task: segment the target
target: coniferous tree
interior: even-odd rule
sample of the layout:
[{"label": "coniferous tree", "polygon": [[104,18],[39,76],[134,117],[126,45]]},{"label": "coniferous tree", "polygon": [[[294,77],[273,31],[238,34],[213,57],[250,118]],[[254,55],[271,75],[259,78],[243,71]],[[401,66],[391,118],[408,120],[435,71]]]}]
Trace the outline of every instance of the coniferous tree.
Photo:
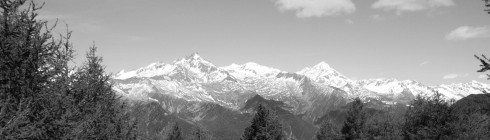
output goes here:
[{"label": "coniferous tree", "polygon": [[179,123],[174,123],[169,131],[167,135],[167,140],[183,140],[183,138],[181,130],[178,124]]},{"label": "coniferous tree", "polygon": [[403,125],[403,135],[404,139],[434,139],[438,140],[443,139],[449,139],[453,133],[453,129],[451,123],[454,119],[449,103],[443,98],[442,94],[435,92],[437,93],[430,97],[425,97],[418,95],[414,101],[410,105],[405,117],[405,121]]},{"label": "coniferous tree", "polygon": [[[481,63],[480,67],[482,67],[476,72],[485,72],[490,70],[490,59],[489,59],[484,55],[483,55],[480,57],[479,58],[476,54],[475,56]],[[487,76],[490,81],[490,76],[488,73]]]},{"label": "coniferous tree", "polygon": [[454,133],[452,136],[453,139],[470,140],[481,140],[490,138],[490,118],[489,116],[485,114],[476,113],[472,113],[470,114],[458,114],[457,119],[457,120],[452,123],[452,128],[454,129]]},{"label": "coniferous tree", "polygon": [[71,93],[72,105],[72,109],[69,117],[75,122],[73,131],[68,136],[68,138],[72,139],[136,139],[136,130],[134,122],[131,121],[125,110],[125,105],[112,89],[112,85],[110,83],[110,76],[105,74],[104,68],[101,64],[102,58],[96,56],[96,48],[92,46],[86,56],[87,62],[75,72],[74,77],[73,88]]},{"label": "coniferous tree", "polygon": [[61,120],[60,116],[65,112],[59,101],[64,100],[64,95],[68,89],[65,85],[69,82],[68,76],[68,67],[67,63],[72,59],[72,48],[68,41],[70,32],[58,39],[54,38],[51,33],[52,28],[48,26],[46,21],[36,20],[37,12],[41,7],[32,2],[27,4],[26,0],[2,0],[0,3],[0,139],[53,139],[61,137],[68,130],[66,123]]},{"label": "coniferous tree", "polygon": [[259,104],[256,110],[258,110],[257,111],[253,119],[252,118],[251,126],[247,127],[241,139],[244,140],[281,140],[285,139],[285,135],[283,131],[282,126],[274,112],[265,106],[261,104]]},{"label": "coniferous tree", "polygon": [[362,102],[359,98],[356,98],[352,103],[348,110],[346,119],[343,126],[341,130],[341,132],[343,135],[344,139],[348,140],[361,139],[363,135],[364,125],[366,121],[366,116],[364,110],[364,106]]},{"label": "coniferous tree", "polygon": [[208,133],[210,132],[208,132],[201,127],[199,126],[195,126],[193,129],[192,136],[192,140],[211,140],[212,138],[212,136]]},{"label": "coniferous tree", "polygon": [[[485,6],[488,8],[490,7],[490,0],[481,0],[485,2]],[[484,10],[487,11],[490,15],[490,9],[486,9]]]},{"label": "coniferous tree", "polygon": [[320,128],[315,136],[317,140],[340,140],[342,139],[342,135],[340,133],[338,129],[330,120],[326,120],[321,124]]},{"label": "coniferous tree", "polygon": [[394,113],[390,111],[391,112],[379,113],[378,113],[368,118],[366,122],[365,132],[368,139],[374,139],[393,140],[397,140],[402,139],[401,134],[401,118],[399,114],[394,114]]},{"label": "coniferous tree", "polygon": [[89,62],[76,71],[69,67],[68,63],[73,59],[73,50],[70,41],[71,31],[57,39],[52,36],[51,32],[55,25],[48,27],[47,22],[36,19],[38,10],[42,8],[32,1],[26,5],[26,0],[1,0],[0,5],[0,139],[136,139],[135,126],[125,112],[125,106],[115,95],[109,82],[109,76],[105,75],[100,63],[101,59],[95,56],[95,49],[91,49],[88,56]]}]

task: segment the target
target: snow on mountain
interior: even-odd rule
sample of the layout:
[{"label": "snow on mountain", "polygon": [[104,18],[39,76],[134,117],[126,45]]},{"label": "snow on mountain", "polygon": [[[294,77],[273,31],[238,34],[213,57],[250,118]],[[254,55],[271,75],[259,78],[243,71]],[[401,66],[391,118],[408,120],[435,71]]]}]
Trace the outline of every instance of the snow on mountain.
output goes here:
[{"label": "snow on mountain", "polygon": [[159,62],[151,64],[145,67],[135,70],[127,72],[122,71],[116,75],[114,79],[124,80],[131,78],[146,78],[158,76],[166,76],[170,77],[174,79],[184,80],[203,83],[208,82],[214,82],[222,80],[228,77],[228,74],[218,70],[216,66],[200,57],[196,52],[190,56],[174,61],[173,64],[167,64]]},{"label": "snow on mountain", "polygon": [[230,74],[239,79],[242,79],[252,77],[268,77],[277,75],[281,71],[277,69],[264,66],[251,62],[249,62],[242,65],[233,64],[229,66],[221,67],[221,69],[222,69],[229,72]]},{"label": "snow on mountain", "polygon": [[152,77],[160,75],[165,75],[169,73],[175,69],[177,67],[174,65],[168,64],[157,62],[158,63],[153,63],[143,68],[127,72],[126,72],[123,70],[116,75],[115,79],[126,79],[136,77]]},{"label": "snow on mountain", "polygon": [[400,81],[395,79],[371,79],[367,80],[361,80],[357,82],[365,88],[371,91],[382,94],[399,94],[405,91],[408,91],[414,94],[415,96],[422,93],[426,93],[431,92],[431,89],[427,86],[425,86],[418,82],[417,81],[409,80]]},{"label": "snow on mountain", "polygon": [[211,102],[230,108],[237,109],[246,101],[246,97],[253,96],[253,94],[258,94],[268,99],[278,100],[283,101],[294,108],[307,108],[312,106],[310,102],[313,97],[317,97],[330,96],[334,91],[339,93],[338,97],[346,98],[350,99],[356,97],[375,99],[392,102],[398,102],[407,103],[417,95],[424,93],[431,94],[436,90],[449,98],[459,99],[468,95],[482,93],[482,91],[490,91],[490,85],[473,81],[469,83],[434,86],[427,86],[412,80],[407,80],[401,81],[394,79],[386,79],[352,80],[337,71],[324,62],[322,62],[312,67],[305,68],[298,72],[294,73],[290,73],[251,62],[240,65],[234,64],[222,67],[218,67],[202,58],[196,53],[186,57],[175,61],[171,64],[167,64],[158,62],[136,70],[126,72],[122,71],[114,77],[114,89],[129,98],[142,99],[146,99],[152,94],[159,94],[171,96],[190,101],[201,102]]},{"label": "snow on mountain", "polygon": [[310,68],[310,67],[305,68],[298,72],[296,73],[303,75],[304,75],[319,83],[327,84],[328,85],[339,88],[343,87],[347,84],[352,82],[351,80],[334,69],[329,66],[326,62],[322,62],[318,64]]},{"label": "snow on mountain", "polygon": [[479,94],[483,92],[485,92],[489,93],[490,91],[490,86],[489,84],[485,84],[474,80],[468,83],[459,83],[457,84],[443,85],[431,87],[433,88],[440,93],[450,98],[452,98],[458,100],[471,94]]},{"label": "snow on mountain", "polygon": [[[125,98],[135,102],[151,103],[156,102],[159,107],[189,122],[197,122],[201,120],[230,120],[237,123],[236,117],[243,113],[240,109],[246,106],[247,101],[259,95],[265,99],[280,104],[283,110],[294,115],[301,116],[302,121],[307,121],[313,123],[331,111],[341,108],[354,98],[359,97],[367,102],[376,103],[380,102],[382,106],[391,104],[407,104],[420,94],[429,95],[437,91],[448,98],[457,100],[470,94],[477,94],[490,91],[490,85],[474,81],[467,83],[433,86],[428,86],[416,81],[410,80],[382,79],[352,80],[342,74],[323,61],[312,67],[307,67],[296,73],[287,72],[251,62],[239,65],[235,64],[222,67],[218,67],[195,53],[189,56],[176,60],[169,64],[161,62],[153,63],[145,67],[130,71],[122,71],[116,75],[112,81],[114,90]],[[219,118],[220,114],[226,118]]]},{"label": "snow on mountain", "polygon": [[190,70],[195,73],[200,73],[202,72],[207,73],[218,70],[217,69],[217,67],[213,64],[205,60],[196,53],[192,54],[192,55],[185,58],[179,59],[181,60],[174,61],[174,65],[182,66],[189,69]]}]

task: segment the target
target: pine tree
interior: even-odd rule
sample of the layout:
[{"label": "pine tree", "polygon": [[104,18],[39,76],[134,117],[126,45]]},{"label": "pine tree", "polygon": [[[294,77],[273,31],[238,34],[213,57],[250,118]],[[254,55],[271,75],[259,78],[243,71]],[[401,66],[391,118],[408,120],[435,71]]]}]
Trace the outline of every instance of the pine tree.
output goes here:
[{"label": "pine tree", "polygon": [[[483,55],[480,57],[479,58],[476,54],[475,56],[481,63],[480,67],[482,67],[476,72],[485,72],[490,70],[490,59],[489,59],[484,55]],[[490,81],[490,76],[488,73],[487,76]]]},{"label": "pine tree", "polygon": [[369,117],[366,122],[366,126],[364,132],[367,134],[365,134],[368,139],[374,139],[393,140],[397,140],[402,139],[401,134],[401,130],[402,114],[396,114],[390,110],[387,112],[374,114],[374,115]]},{"label": "pine tree", "polygon": [[327,120],[322,123],[320,128],[316,135],[317,140],[340,140],[342,139],[342,135],[340,133],[338,129],[330,120]]},{"label": "pine tree", "polygon": [[363,135],[364,123],[365,125],[366,120],[366,116],[364,110],[364,106],[362,102],[359,98],[356,98],[352,103],[347,113],[347,116],[343,126],[341,130],[341,132],[343,135],[344,139],[349,140],[357,139],[361,139]]},{"label": "pine tree", "polygon": [[71,134],[66,137],[72,139],[136,139],[136,129],[134,123],[129,118],[125,110],[125,105],[112,89],[112,85],[110,83],[110,76],[105,74],[104,68],[101,64],[102,58],[96,56],[96,47],[91,47],[86,57],[87,58],[87,62],[75,72],[72,92],[71,97],[72,101],[71,112],[69,117],[74,123],[74,128]]},{"label": "pine tree", "polygon": [[453,139],[470,140],[481,140],[490,138],[490,118],[489,116],[485,114],[475,113],[471,113],[469,114],[458,114],[458,117],[456,121],[452,122],[452,128],[454,129],[454,133],[452,137]]},{"label": "pine tree", "polygon": [[257,111],[253,119],[252,118],[251,126],[247,127],[241,139],[244,140],[282,140],[286,138],[282,129],[282,126],[277,117],[275,113],[264,105],[261,104],[257,106]]},{"label": "pine tree", "polygon": [[441,94],[436,92],[437,93],[430,97],[425,97],[418,95],[415,100],[411,103],[409,108],[405,116],[405,121],[403,125],[403,135],[404,139],[449,139],[453,133],[453,129],[451,123],[454,119],[449,103],[445,101]]},{"label": "pine tree", "polygon": [[208,132],[201,127],[199,126],[195,126],[193,129],[192,136],[192,140],[211,140],[212,138],[212,136],[208,133],[210,132]]},{"label": "pine tree", "polygon": [[179,127],[178,123],[174,123],[176,124],[173,124],[168,134],[167,135],[167,140],[183,140],[183,138],[180,127]]},{"label": "pine tree", "polygon": [[112,85],[101,64],[102,59],[95,55],[95,48],[91,48],[87,56],[88,62],[76,71],[67,65],[73,58],[73,49],[69,40],[71,35],[69,31],[58,39],[54,38],[51,33],[55,26],[49,27],[46,21],[36,20],[37,12],[41,7],[36,5],[33,1],[26,6],[26,0],[1,0],[0,5],[0,139],[136,139],[135,124],[126,113],[125,106],[112,90]]},{"label": "pine tree", "polygon": [[61,103],[64,99],[65,92],[68,92],[67,84],[70,80],[68,77],[68,67],[67,63],[72,59],[72,48],[68,40],[70,37],[70,32],[58,39],[52,36],[51,31],[54,27],[48,27],[47,22],[36,19],[38,10],[42,7],[32,2],[27,4],[26,0],[2,0],[0,3],[0,139],[55,139],[61,137],[68,129],[68,125],[59,118],[65,112]]},{"label": "pine tree", "polygon": [[[490,7],[490,0],[481,0],[485,2],[485,6],[488,8]],[[487,11],[489,15],[490,13],[490,9],[486,9],[485,8],[486,13]]]}]

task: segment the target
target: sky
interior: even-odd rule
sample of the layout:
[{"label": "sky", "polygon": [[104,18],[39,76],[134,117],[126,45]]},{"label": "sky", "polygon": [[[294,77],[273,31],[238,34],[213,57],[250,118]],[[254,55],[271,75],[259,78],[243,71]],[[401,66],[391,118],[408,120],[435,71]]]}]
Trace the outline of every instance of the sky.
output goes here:
[{"label": "sky", "polygon": [[122,70],[133,70],[157,62],[171,63],[176,60],[197,52],[200,56],[218,66],[226,66],[233,63],[240,64],[252,62],[290,72],[296,72],[304,68],[313,66],[323,61],[344,75],[352,79],[393,78],[401,80],[415,80],[427,85],[433,85],[468,82],[475,80],[486,83],[490,83],[482,73],[476,73],[480,63],[473,55],[490,54],[490,14],[484,12],[484,3],[479,0],[36,0],[37,3],[46,2],[38,18],[45,20],[52,24],[58,19],[58,25],[54,33],[62,33],[68,29],[72,31],[71,41],[77,53],[74,63],[80,65],[88,48],[94,44],[98,47],[98,54],[103,57],[107,72],[116,73]]}]

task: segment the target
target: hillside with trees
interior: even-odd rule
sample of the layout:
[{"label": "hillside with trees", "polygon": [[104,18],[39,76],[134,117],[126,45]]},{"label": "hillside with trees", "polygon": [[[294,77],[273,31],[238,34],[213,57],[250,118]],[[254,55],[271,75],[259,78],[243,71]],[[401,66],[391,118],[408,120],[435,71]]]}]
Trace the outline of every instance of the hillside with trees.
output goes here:
[{"label": "hillside with trees", "polygon": [[[225,93],[231,96],[235,96],[244,103],[234,110],[216,104],[188,102],[153,93],[150,99],[157,100],[146,104],[142,102],[128,102],[114,90],[114,77],[106,72],[101,57],[97,55],[97,48],[94,44],[85,55],[85,61],[82,65],[72,66],[75,51],[70,40],[72,32],[67,29],[66,34],[58,35],[53,33],[56,23],[52,26],[46,21],[37,19],[38,13],[42,6],[33,1],[21,0],[1,0],[0,8],[0,139],[36,139],[40,140],[57,139],[124,139],[132,140],[139,139],[190,140],[236,139],[247,140],[291,140],[306,139],[329,140],[359,140],[363,139],[376,140],[418,140],[423,139],[446,140],[490,139],[490,94],[484,91],[480,94],[472,94],[457,101],[446,99],[441,93],[429,94],[419,94],[408,105],[394,103],[390,104],[371,98],[357,98],[351,99],[341,98],[348,93],[334,87],[325,87],[317,88],[308,78],[292,74],[292,79],[299,83],[302,91],[298,96],[309,102],[295,102],[296,108],[287,105],[286,101],[266,99],[254,92],[250,92],[252,96],[239,96],[240,92]],[[475,56],[481,63],[479,71],[483,73],[490,71],[490,60],[485,55]],[[191,111],[199,112],[198,107],[203,107],[206,113],[195,115]],[[168,104],[173,104],[181,108],[164,109]],[[303,109],[309,107],[313,109],[295,113],[294,109]],[[195,109],[188,112],[180,110],[185,107]],[[289,98],[288,103],[298,100],[298,98]],[[192,116],[193,121],[184,117]],[[276,77],[287,76],[289,74],[283,74]],[[312,112],[323,115],[314,116]],[[325,94],[326,89],[333,91]],[[169,77],[157,77],[163,79]]]}]

